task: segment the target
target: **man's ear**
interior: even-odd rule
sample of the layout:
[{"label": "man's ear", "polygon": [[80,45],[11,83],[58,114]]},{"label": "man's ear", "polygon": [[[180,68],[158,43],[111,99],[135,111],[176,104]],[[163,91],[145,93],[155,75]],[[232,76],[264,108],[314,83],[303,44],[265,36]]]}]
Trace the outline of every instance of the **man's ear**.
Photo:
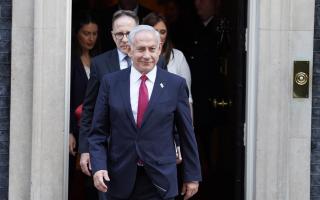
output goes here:
[{"label": "man's ear", "polygon": [[159,57],[161,54],[162,50],[162,46],[159,42]]}]

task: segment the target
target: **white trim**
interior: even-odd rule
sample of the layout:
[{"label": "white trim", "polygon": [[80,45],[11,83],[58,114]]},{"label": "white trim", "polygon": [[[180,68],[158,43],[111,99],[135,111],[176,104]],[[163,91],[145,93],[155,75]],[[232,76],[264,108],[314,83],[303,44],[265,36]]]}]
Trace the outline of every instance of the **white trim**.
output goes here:
[{"label": "white trim", "polygon": [[70,78],[71,70],[71,32],[72,4],[72,0],[67,0],[66,11],[66,36],[65,34],[66,40],[66,46],[65,53],[66,57],[65,68],[65,78],[66,76],[65,83],[65,122],[64,127],[65,125],[64,131],[65,129],[64,138],[64,169],[63,186],[64,184],[63,191],[63,196],[64,200],[68,200],[68,191],[69,163],[69,134],[70,106],[70,90],[71,76]]},{"label": "white trim", "polygon": [[[246,145],[245,160],[245,200],[255,200],[255,178],[256,134],[256,122],[257,110],[256,112],[257,104],[256,95],[257,89],[256,90],[257,82],[258,50],[258,5],[257,0],[248,0],[248,15],[247,20],[248,24],[248,28],[246,44],[248,49],[247,54],[246,91],[246,112],[245,141]],[[63,192],[65,200],[68,199],[68,177],[69,151],[68,147],[69,135],[69,130],[70,88],[70,76],[71,46],[71,24],[72,0],[68,0],[68,4],[66,10],[67,14],[66,25],[66,64],[65,68],[66,68],[65,106],[65,129],[64,172],[64,190]]]},{"label": "white trim", "polygon": [[256,128],[257,106],[257,78],[258,56],[258,0],[248,0],[248,16],[247,20],[248,28],[248,46],[247,57],[246,90],[246,128],[245,133],[246,137],[245,168],[245,200],[255,200],[255,174],[256,170],[255,168],[256,146]]}]

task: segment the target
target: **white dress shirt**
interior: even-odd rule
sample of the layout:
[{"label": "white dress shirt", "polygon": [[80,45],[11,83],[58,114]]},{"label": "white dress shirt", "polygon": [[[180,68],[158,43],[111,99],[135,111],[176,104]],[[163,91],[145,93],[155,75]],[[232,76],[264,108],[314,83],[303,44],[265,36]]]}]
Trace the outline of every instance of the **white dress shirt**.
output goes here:
[{"label": "white dress shirt", "polygon": [[188,87],[189,93],[189,103],[191,103],[193,102],[192,98],[191,87],[191,74],[189,66],[183,53],[180,51],[176,49],[173,49],[173,52],[171,53],[169,62],[167,66],[168,71],[172,73],[180,76],[184,78],[186,81]]},{"label": "white dress shirt", "polygon": [[128,64],[125,58],[127,55],[123,53],[117,49],[118,53],[118,57],[119,61],[120,69],[121,70],[128,68]]},{"label": "white dress shirt", "polygon": [[84,69],[86,73],[86,75],[89,81],[90,75],[90,66],[84,65]]},{"label": "white dress shirt", "polygon": [[[141,81],[140,77],[143,75],[134,67],[131,67],[130,80],[130,98],[131,106],[135,122],[137,122],[138,100],[139,98],[139,89]],[[148,91],[148,95],[149,101],[153,90],[153,87],[155,82],[157,70],[157,69],[156,65],[150,72],[146,74],[147,78],[146,83],[145,81]]]}]

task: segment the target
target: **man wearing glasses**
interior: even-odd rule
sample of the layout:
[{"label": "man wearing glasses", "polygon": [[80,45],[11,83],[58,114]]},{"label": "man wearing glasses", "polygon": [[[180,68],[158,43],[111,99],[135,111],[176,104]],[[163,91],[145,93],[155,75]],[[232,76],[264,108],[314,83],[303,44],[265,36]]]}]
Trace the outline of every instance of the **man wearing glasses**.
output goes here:
[{"label": "man wearing glasses", "polygon": [[[87,85],[86,94],[83,104],[83,109],[81,117],[80,125],[79,142],[80,164],[82,172],[91,177],[91,169],[90,158],[87,139],[91,129],[91,124],[95,105],[100,85],[100,82],[105,74],[113,72],[127,68],[131,66],[131,61],[127,54],[129,49],[128,40],[128,35],[133,28],[138,25],[139,21],[138,17],[136,16],[134,12],[125,10],[120,10],[113,14],[112,25],[113,29],[111,33],[114,41],[116,45],[116,48],[99,55],[92,59],[91,66],[90,78]],[[105,194],[103,193],[99,193],[99,199],[102,200],[106,199]]]},{"label": "man wearing glasses", "polygon": [[112,32],[112,25],[113,14],[117,12],[119,10],[129,10],[133,11],[140,21],[148,14],[152,11],[150,10],[139,3],[139,0],[118,0],[116,4],[106,9],[103,9],[99,10],[100,14],[100,20],[101,20],[100,24],[104,27],[100,30],[101,34],[102,37],[100,37],[101,45],[103,51],[111,50],[111,49],[115,48],[115,44],[113,42],[111,38]]}]

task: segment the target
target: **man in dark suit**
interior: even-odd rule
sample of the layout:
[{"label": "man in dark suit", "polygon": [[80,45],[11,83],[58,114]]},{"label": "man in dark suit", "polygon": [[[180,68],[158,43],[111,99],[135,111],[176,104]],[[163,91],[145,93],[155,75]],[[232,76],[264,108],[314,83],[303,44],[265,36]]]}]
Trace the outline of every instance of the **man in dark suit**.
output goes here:
[{"label": "man in dark suit", "polygon": [[[105,74],[117,71],[121,69],[127,68],[131,64],[128,60],[127,54],[129,49],[128,44],[128,34],[134,26],[135,27],[138,23],[138,17],[131,11],[127,11],[121,10],[114,13],[113,24],[113,28],[112,32],[114,41],[118,47],[93,58],[91,64],[91,69],[90,78],[87,85],[86,93],[83,104],[83,111],[81,117],[80,123],[79,142],[79,153],[81,154],[80,163],[81,168],[82,172],[91,177],[90,153],[89,155],[88,141],[87,139],[91,129],[91,123],[93,115],[94,108],[97,97],[101,79]],[[164,67],[164,61],[163,59],[159,61],[158,66]]]},{"label": "man in dark suit", "polygon": [[101,23],[102,27],[101,32],[101,38],[100,36],[102,48],[104,50],[109,50],[115,48],[114,44],[111,38],[112,22],[111,23],[113,14],[119,10],[130,10],[134,12],[138,17],[140,22],[147,14],[148,14],[152,11],[141,5],[138,0],[119,0],[118,3],[104,11],[101,11]]},{"label": "man in dark suit", "polygon": [[[80,159],[80,164],[82,172],[91,177],[90,154],[89,156],[88,142],[87,138],[89,133],[91,129],[91,123],[95,104],[98,93],[100,82],[102,78],[105,74],[117,71],[121,69],[125,69],[131,65],[131,61],[127,59],[128,57],[127,55],[129,47],[128,44],[128,34],[132,28],[138,25],[138,19],[134,12],[130,11],[126,11],[120,10],[114,14],[112,36],[116,44],[117,48],[114,49],[97,56],[92,59],[91,66],[90,78],[87,85],[86,93],[83,104],[83,111],[81,116],[79,138],[79,153],[81,154]],[[104,200],[106,195],[102,193],[99,193],[99,199]]]},{"label": "man in dark suit", "polygon": [[[133,67],[114,73],[105,75],[101,83],[93,118],[92,131],[89,137],[89,147],[91,158],[92,169],[94,176],[94,183],[97,189],[104,192],[108,191],[108,200],[125,199],[153,200],[172,199],[178,194],[176,160],[174,141],[174,128],[176,127],[180,136],[183,161],[183,184],[182,191],[185,200],[191,197],[198,191],[198,183],[201,179],[201,173],[197,146],[193,129],[188,97],[188,89],[185,80],[156,66],[161,50],[159,33],[149,26],[142,25],[133,28],[129,35],[129,42],[130,46],[129,55],[133,62]],[[109,140],[108,148],[104,141]]]},{"label": "man in dark suit", "polygon": [[91,175],[90,170],[90,164],[88,144],[87,138],[91,128],[91,124],[93,113],[94,108],[100,84],[100,81],[105,74],[117,71],[121,69],[127,68],[130,63],[126,61],[129,47],[128,44],[128,34],[132,28],[138,25],[138,19],[136,15],[131,11],[125,11],[121,10],[114,14],[113,23],[113,39],[116,44],[117,48],[106,52],[93,58],[91,63],[91,67],[90,78],[87,87],[86,94],[83,105],[83,110],[81,118],[80,126],[79,141],[79,151],[81,155],[80,163],[82,171],[89,176]]}]

